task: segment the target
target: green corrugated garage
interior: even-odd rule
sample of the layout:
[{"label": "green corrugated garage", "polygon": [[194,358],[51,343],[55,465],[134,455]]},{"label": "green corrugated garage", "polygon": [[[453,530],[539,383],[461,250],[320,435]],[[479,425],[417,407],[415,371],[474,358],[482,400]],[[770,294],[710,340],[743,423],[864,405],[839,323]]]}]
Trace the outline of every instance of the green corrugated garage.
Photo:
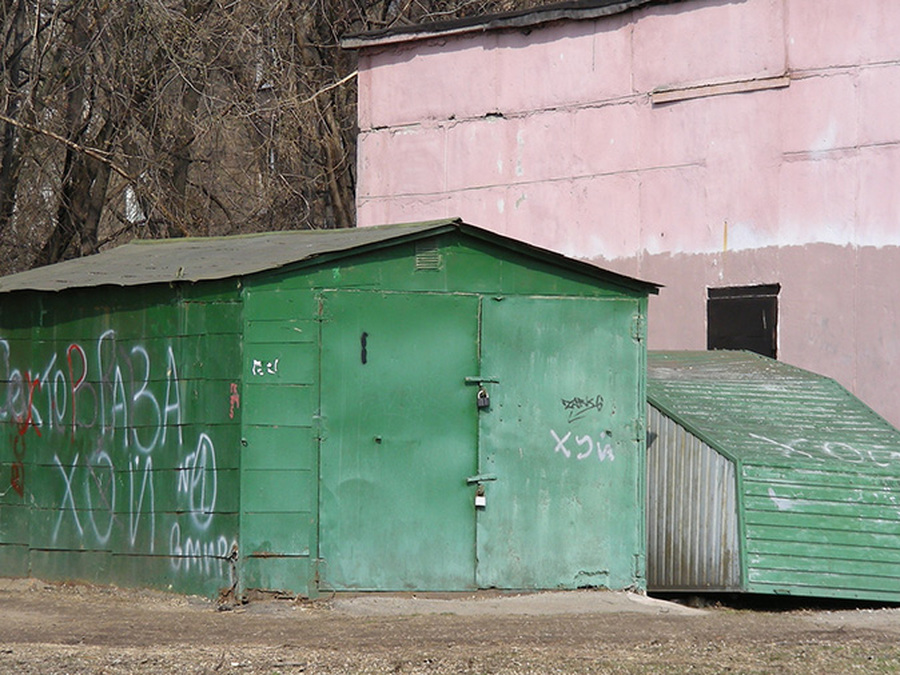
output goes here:
[{"label": "green corrugated garage", "polygon": [[105,253],[0,279],[0,420],[6,429],[0,452],[0,567],[4,574],[160,586],[204,594],[232,588],[285,589],[311,595],[327,589],[454,590],[473,588],[643,587],[644,324],[648,297],[657,287],[457,222],[446,221],[341,231],[285,232],[230,238],[137,242]]},{"label": "green corrugated garage", "polygon": [[729,591],[892,601],[900,601],[900,475],[900,433],[835,381],[749,352],[712,352],[651,352],[648,361],[648,589],[652,591]]}]

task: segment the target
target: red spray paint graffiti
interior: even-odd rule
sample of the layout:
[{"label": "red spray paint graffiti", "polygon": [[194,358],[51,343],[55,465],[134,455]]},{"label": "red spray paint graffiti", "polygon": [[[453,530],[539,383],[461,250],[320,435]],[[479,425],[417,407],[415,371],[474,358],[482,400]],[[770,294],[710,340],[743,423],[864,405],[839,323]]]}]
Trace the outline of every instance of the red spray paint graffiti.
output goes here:
[{"label": "red spray paint graffiti", "polygon": [[15,460],[11,467],[10,485],[20,497],[24,497],[25,474],[24,471],[25,445],[25,441],[24,437],[14,436],[12,440],[12,447]]},{"label": "red spray paint graffiti", "polygon": [[232,419],[234,418],[234,413],[236,408],[240,408],[240,397],[238,391],[238,385],[235,383],[231,383],[230,388],[231,393],[229,401],[230,405],[229,412],[229,418]]},{"label": "red spray paint graffiti", "polygon": [[10,485],[20,497],[24,497],[25,483],[25,463],[26,447],[25,436],[29,428],[33,428],[36,434],[40,437],[41,433],[39,428],[34,419],[34,391],[41,389],[40,377],[32,377],[30,372],[26,372],[25,378],[28,388],[27,406],[23,414],[14,414],[17,432],[17,436],[12,437],[12,445],[14,460],[11,466],[10,479]]},{"label": "red spray paint graffiti", "polygon": [[[168,560],[172,571],[220,575],[228,568],[229,552],[235,546],[217,524],[218,475],[216,451],[212,436],[200,431],[195,443],[185,442],[184,434],[195,427],[184,424],[183,393],[173,343],[156,349],[118,340],[114,329],[102,332],[89,347],[72,342],[59,352],[51,351],[38,369],[20,370],[12,361],[10,343],[0,336],[0,425],[6,425],[11,460],[9,473],[2,477],[20,497],[47,500],[45,481],[27,485],[27,448],[33,455],[42,442],[52,453],[57,496],[61,495],[49,535],[51,542],[80,540],[85,548],[96,545],[152,554],[167,540],[157,532],[161,524],[168,529]],[[175,513],[157,512],[156,493],[168,479],[177,481]],[[240,407],[239,383],[229,383],[229,413],[232,420]],[[175,471],[154,468],[157,455],[168,461],[174,456],[180,460]]]}]

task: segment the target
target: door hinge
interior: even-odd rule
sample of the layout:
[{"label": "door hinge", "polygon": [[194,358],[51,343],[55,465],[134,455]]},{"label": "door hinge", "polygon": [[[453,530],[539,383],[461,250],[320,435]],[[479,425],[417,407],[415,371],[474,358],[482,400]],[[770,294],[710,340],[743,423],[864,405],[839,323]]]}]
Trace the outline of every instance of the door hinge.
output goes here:
[{"label": "door hinge", "polygon": [[640,553],[636,553],[634,556],[634,563],[633,578],[637,585],[638,589],[642,589],[645,582],[646,564],[646,559],[644,554]]},{"label": "door hinge", "polygon": [[314,437],[319,443],[326,439],[324,424],[324,419],[320,412],[312,416],[312,429]]},{"label": "door hinge", "polygon": [[646,322],[643,314],[639,313],[632,317],[632,336],[635,341],[642,342],[646,336]]},{"label": "door hinge", "polygon": [[634,439],[640,442],[645,440],[645,430],[644,421],[641,419],[635,419],[633,422],[634,435]]}]

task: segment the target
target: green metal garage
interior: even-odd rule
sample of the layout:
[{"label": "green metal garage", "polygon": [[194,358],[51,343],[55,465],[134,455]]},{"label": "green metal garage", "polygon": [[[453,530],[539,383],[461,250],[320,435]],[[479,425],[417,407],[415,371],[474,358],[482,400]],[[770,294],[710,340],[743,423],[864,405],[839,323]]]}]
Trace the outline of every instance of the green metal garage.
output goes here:
[{"label": "green metal garage", "polygon": [[455,220],[339,231],[283,232],[240,237],[136,242],[101,254],[0,279],[0,420],[5,428],[0,454],[0,567],[5,574],[165,587],[203,593],[266,587],[314,595],[324,590],[457,590],[475,588],[644,587],[645,321],[648,295],[658,287],[515,241]]},{"label": "green metal garage", "polygon": [[647,493],[648,545],[648,590],[660,592],[745,592],[900,602],[900,474],[900,432],[831,379],[749,352],[650,352],[648,370],[648,470]]}]

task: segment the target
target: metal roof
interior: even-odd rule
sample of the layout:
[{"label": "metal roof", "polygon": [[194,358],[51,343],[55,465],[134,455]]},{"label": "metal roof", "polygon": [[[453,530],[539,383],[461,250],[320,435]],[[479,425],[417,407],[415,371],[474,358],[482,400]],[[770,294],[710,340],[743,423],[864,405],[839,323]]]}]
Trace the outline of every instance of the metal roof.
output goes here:
[{"label": "metal roof", "polygon": [[590,20],[621,13],[646,5],[657,4],[671,4],[685,0],[572,0],[536,8],[411,25],[398,26],[346,36],[340,42],[344,48],[353,49],[453,35],[502,29],[530,29],[540,25],[562,20]]},{"label": "metal roof", "polygon": [[828,464],[863,473],[892,473],[900,459],[900,432],[835,381],[802,369],[749,352],[735,351],[706,351],[702,352],[650,352],[648,356],[648,402],[729,459],[739,462],[822,468]]},{"label": "metal roof", "polygon": [[67,289],[103,286],[137,286],[157,283],[196,282],[241,277],[293,265],[311,264],[325,257],[339,257],[453,231],[457,231],[566,267],[619,286],[650,293],[658,293],[659,285],[632,278],[467,224],[457,218],[433,221],[347,229],[285,231],[224,237],[138,240],[101,253],[19,273],[0,278],[0,293],[19,291],[59,291]]}]

